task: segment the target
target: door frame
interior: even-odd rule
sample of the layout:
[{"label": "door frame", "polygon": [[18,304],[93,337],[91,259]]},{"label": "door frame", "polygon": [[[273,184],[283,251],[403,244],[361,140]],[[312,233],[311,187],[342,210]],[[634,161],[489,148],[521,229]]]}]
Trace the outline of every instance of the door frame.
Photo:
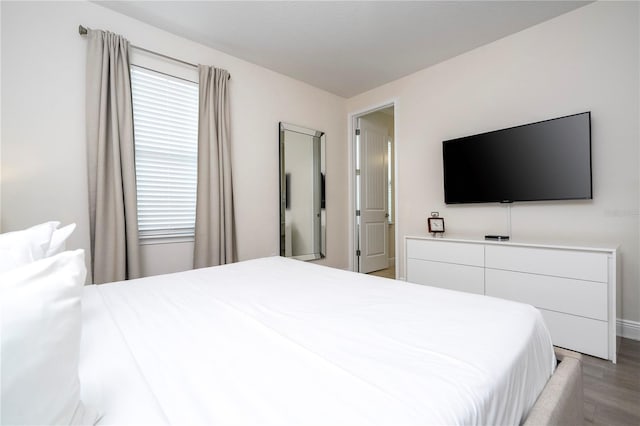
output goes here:
[{"label": "door frame", "polygon": [[394,109],[393,152],[393,166],[394,174],[393,178],[394,196],[394,204],[393,208],[394,216],[394,235],[396,278],[398,278],[398,250],[399,246],[398,195],[397,191],[398,185],[397,151],[398,141],[397,125],[399,105],[397,98],[374,104],[362,109],[348,113],[348,138],[349,144],[348,161],[349,167],[348,178],[349,194],[348,213],[349,217],[348,221],[349,235],[348,247],[349,255],[349,270],[358,272],[358,261],[356,253],[357,240],[358,240],[356,221],[356,139],[355,133],[358,118],[362,117],[374,112],[391,107],[395,108]]}]

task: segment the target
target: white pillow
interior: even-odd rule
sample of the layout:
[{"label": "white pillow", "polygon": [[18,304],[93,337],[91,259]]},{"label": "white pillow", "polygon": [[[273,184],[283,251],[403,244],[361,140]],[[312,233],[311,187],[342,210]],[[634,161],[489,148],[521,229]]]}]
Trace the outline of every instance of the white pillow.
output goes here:
[{"label": "white pillow", "polygon": [[66,241],[75,229],[77,224],[73,223],[58,229],[54,230],[51,238],[49,247],[46,253],[46,258],[62,252],[66,250]]},{"label": "white pillow", "polygon": [[60,222],[54,221],[50,221],[28,228],[28,229],[0,234],[0,273],[4,272],[22,265],[44,258],[49,250],[52,236]]},{"label": "white pillow", "polygon": [[65,252],[19,267],[0,275],[0,357],[2,364],[0,375],[0,424],[94,424],[98,419],[96,411],[83,405],[80,399],[80,385],[78,375],[79,349],[81,330],[81,297],[86,273],[83,250]]}]

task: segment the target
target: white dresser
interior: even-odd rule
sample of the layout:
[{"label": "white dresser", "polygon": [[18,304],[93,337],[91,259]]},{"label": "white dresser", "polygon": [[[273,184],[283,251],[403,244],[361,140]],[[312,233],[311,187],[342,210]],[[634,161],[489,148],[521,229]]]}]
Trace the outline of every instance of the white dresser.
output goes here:
[{"label": "white dresser", "polygon": [[515,241],[499,242],[481,240],[422,237],[405,237],[406,281],[427,285],[497,297],[531,304],[540,310],[550,331],[554,345],[610,360],[616,363],[616,280],[619,275],[617,269],[617,247],[602,248],[523,243]]}]

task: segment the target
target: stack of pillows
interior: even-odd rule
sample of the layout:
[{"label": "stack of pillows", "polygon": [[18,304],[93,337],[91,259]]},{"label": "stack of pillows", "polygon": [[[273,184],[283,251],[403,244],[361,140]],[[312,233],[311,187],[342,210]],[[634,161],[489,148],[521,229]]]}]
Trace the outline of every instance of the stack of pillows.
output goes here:
[{"label": "stack of pillows", "polygon": [[81,299],[86,273],[83,250],[65,251],[65,242],[76,227],[72,224],[58,229],[60,222],[47,222],[24,230],[0,234],[0,425],[20,424],[45,425],[95,424],[98,419],[97,412],[80,402],[80,386],[78,374],[79,348],[81,333]]}]

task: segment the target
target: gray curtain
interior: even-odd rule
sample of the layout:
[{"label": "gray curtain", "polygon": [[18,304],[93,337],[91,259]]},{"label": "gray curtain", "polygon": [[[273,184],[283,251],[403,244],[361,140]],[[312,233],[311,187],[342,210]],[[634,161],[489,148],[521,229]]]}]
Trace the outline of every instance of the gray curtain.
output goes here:
[{"label": "gray curtain", "polygon": [[194,253],[194,268],[205,267],[235,262],[235,246],[234,215],[230,148],[228,83],[229,73],[225,70],[207,66],[199,65],[199,106],[197,193]]},{"label": "gray curtain", "polygon": [[133,119],[129,59],[129,42],[119,35],[98,30],[88,30],[86,106],[87,141],[90,214],[90,228],[93,283],[102,283],[140,277],[134,147]]}]

